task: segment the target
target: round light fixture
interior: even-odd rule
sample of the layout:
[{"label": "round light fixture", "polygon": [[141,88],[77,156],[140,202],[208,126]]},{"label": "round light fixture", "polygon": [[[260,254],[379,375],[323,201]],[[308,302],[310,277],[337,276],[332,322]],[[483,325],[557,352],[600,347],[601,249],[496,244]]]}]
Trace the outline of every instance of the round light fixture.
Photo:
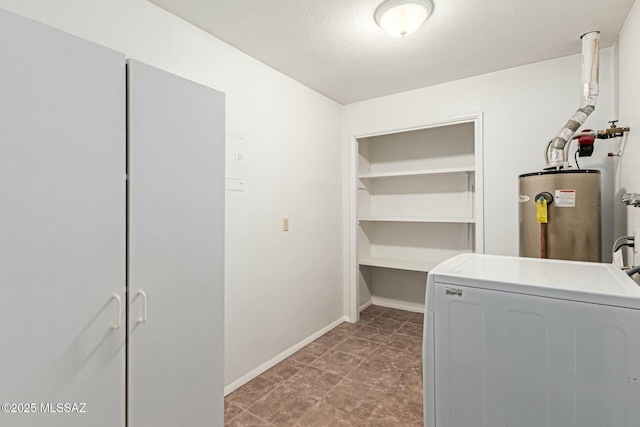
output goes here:
[{"label": "round light fixture", "polygon": [[375,22],[388,33],[393,36],[400,37],[405,37],[416,31],[426,20],[432,14],[434,6],[432,0],[386,0],[375,11]]}]

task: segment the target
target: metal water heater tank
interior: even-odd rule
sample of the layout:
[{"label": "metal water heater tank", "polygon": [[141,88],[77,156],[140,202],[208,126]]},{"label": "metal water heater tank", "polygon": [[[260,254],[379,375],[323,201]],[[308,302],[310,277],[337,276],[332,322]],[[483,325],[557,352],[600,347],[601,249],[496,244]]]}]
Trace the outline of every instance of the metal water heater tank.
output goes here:
[{"label": "metal water heater tank", "polygon": [[[552,170],[519,175],[519,252],[522,257],[542,258],[541,253],[546,253],[546,258],[581,261],[602,262],[601,239],[601,176],[599,170]],[[538,221],[536,199],[543,197],[548,201],[547,213],[548,223],[542,226]]]}]

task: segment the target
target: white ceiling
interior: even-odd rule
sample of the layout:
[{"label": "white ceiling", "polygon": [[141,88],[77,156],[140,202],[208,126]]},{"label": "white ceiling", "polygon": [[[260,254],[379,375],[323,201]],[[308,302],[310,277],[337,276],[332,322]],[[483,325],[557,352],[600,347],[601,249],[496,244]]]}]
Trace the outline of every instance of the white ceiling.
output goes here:
[{"label": "white ceiling", "polygon": [[389,37],[373,20],[374,11],[382,0],[149,0],[296,80],[343,104],[372,98],[580,52],[579,36],[588,31],[598,30],[602,32],[601,47],[609,47],[614,43],[634,0],[434,0],[435,12],[422,28],[405,39]]}]

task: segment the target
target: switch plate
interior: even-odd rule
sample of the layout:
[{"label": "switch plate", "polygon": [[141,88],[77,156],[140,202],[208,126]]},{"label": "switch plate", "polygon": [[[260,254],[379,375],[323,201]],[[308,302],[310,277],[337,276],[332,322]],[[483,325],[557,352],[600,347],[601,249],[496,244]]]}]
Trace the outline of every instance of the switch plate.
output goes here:
[{"label": "switch plate", "polygon": [[283,232],[288,232],[289,230],[289,218],[283,218],[282,222],[282,226]]}]

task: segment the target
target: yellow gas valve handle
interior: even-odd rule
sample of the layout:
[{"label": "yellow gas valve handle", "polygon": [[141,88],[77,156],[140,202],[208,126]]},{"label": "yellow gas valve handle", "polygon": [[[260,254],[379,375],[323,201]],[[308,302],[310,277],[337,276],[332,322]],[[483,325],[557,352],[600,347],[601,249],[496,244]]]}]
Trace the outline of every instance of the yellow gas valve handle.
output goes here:
[{"label": "yellow gas valve handle", "polygon": [[540,197],[536,200],[536,204],[537,218],[538,223],[545,224],[548,222],[548,216],[547,201],[544,197]]}]

